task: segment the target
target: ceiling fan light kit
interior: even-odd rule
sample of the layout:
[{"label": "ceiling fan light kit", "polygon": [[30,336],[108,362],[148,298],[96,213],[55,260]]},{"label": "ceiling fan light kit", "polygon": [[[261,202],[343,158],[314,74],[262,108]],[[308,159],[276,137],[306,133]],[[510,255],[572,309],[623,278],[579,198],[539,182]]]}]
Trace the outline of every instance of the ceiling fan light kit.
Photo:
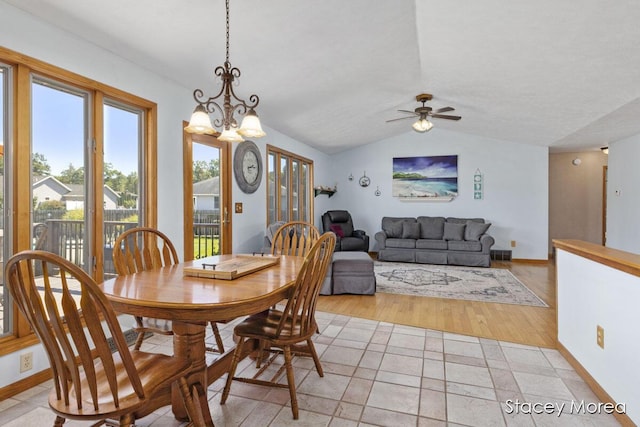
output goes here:
[{"label": "ceiling fan light kit", "polygon": [[414,111],[406,110],[397,110],[400,112],[410,114],[409,116],[388,120],[386,122],[390,122],[418,117],[417,121],[412,124],[412,128],[417,132],[422,133],[428,132],[433,127],[433,123],[427,119],[429,117],[453,120],[460,120],[462,116],[445,115],[444,112],[454,111],[454,108],[450,107],[444,107],[437,110],[433,111],[432,107],[426,106],[426,102],[432,100],[433,96],[432,94],[424,93],[416,96],[416,100],[422,103],[422,106],[415,108]]},{"label": "ceiling fan light kit", "polygon": [[[184,129],[187,133],[206,134],[214,135],[218,133],[211,123],[210,114],[217,112],[223,117],[214,119],[213,124],[223,130],[218,137],[219,141],[236,142],[244,141],[243,137],[258,138],[266,135],[262,128],[255,109],[259,103],[259,97],[255,94],[249,95],[249,102],[237,97],[232,86],[235,80],[240,77],[241,73],[239,69],[231,66],[229,59],[229,0],[226,0],[226,59],[223,65],[216,68],[214,74],[222,80],[222,87],[217,95],[205,99],[203,91],[199,88],[194,91],[193,96],[197,104],[189,123]],[[236,112],[245,116],[239,129],[234,115]],[[222,97],[222,105],[215,101]]]},{"label": "ceiling fan light kit", "polygon": [[419,118],[412,126],[412,127],[416,132],[423,133],[429,131],[433,126],[433,125],[430,121],[425,118]]}]

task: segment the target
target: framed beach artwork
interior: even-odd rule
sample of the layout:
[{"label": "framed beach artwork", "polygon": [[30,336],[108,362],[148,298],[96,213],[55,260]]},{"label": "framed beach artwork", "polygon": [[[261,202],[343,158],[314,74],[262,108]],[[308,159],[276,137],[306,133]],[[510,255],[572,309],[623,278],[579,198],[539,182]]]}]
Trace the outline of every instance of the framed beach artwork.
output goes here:
[{"label": "framed beach artwork", "polygon": [[443,156],[405,157],[393,158],[393,172],[392,195],[402,200],[421,201],[450,201],[458,195],[458,174],[457,169],[458,159],[457,155]]}]

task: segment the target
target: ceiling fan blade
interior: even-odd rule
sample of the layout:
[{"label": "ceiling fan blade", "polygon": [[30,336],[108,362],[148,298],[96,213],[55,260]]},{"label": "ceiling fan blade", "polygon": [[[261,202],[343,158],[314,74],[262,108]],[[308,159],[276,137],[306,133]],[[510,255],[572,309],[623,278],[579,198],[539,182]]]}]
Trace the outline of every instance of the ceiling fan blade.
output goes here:
[{"label": "ceiling fan blade", "polygon": [[444,115],[440,114],[432,114],[431,117],[444,119],[455,120],[460,120],[461,118],[461,116]]},{"label": "ceiling fan blade", "polygon": [[435,113],[441,113],[450,111],[454,111],[454,108],[450,107],[444,107],[439,109],[435,111],[433,112]]},{"label": "ceiling fan blade", "polygon": [[406,113],[416,115],[418,115],[415,111],[407,110],[397,110],[397,111]]},{"label": "ceiling fan blade", "polygon": [[413,116],[408,116],[410,117],[405,117],[393,119],[388,120],[385,122],[392,122],[400,120],[411,119],[415,119],[415,117]]}]

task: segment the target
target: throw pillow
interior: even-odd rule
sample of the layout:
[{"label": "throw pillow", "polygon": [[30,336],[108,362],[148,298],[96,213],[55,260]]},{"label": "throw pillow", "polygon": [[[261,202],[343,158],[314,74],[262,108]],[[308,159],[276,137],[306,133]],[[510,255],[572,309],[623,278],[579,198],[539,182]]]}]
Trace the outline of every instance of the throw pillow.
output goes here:
[{"label": "throw pillow", "polygon": [[337,237],[343,238],[344,236],[344,232],[340,226],[336,224],[332,224],[331,226],[330,224],[330,230],[335,233]]},{"label": "throw pillow", "polygon": [[388,227],[388,229],[385,229],[385,232],[388,238],[399,238],[402,236],[402,232],[403,228],[402,227],[403,221],[393,221]]},{"label": "throw pillow", "polygon": [[403,229],[402,232],[402,239],[420,239],[420,224],[416,222],[412,222],[404,221],[402,224]]},{"label": "throw pillow", "polygon": [[445,218],[443,217],[431,217],[421,216],[417,218],[417,221],[420,225],[421,235],[421,239],[429,239],[442,240],[443,238]]},{"label": "throw pillow", "polygon": [[464,240],[466,224],[455,223],[445,222],[444,227],[444,233],[443,240]]},{"label": "throw pillow", "polygon": [[480,239],[480,238],[487,230],[490,227],[491,223],[481,223],[473,221],[468,221],[466,225],[464,240],[471,241],[475,240],[476,241]]}]

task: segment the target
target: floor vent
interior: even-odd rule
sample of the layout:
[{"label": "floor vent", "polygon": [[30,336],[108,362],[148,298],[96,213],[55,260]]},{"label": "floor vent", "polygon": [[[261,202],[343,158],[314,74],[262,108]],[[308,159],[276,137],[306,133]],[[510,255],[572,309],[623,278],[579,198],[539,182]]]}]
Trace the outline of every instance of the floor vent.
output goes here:
[{"label": "floor vent", "polygon": [[510,250],[491,250],[490,252],[490,256],[492,260],[501,261],[511,261],[512,259],[512,251]]},{"label": "floor vent", "polygon": [[[131,329],[128,330],[124,331],[123,332],[127,345],[130,346],[134,344],[137,338],[138,334],[135,330]],[[115,345],[113,341],[113,338],[109,337],[107,340],[107,342],[112,353],[116,351]],[[145,338],[146,338],[152,335],[152,333],[148,332],[145,334]]]}]

